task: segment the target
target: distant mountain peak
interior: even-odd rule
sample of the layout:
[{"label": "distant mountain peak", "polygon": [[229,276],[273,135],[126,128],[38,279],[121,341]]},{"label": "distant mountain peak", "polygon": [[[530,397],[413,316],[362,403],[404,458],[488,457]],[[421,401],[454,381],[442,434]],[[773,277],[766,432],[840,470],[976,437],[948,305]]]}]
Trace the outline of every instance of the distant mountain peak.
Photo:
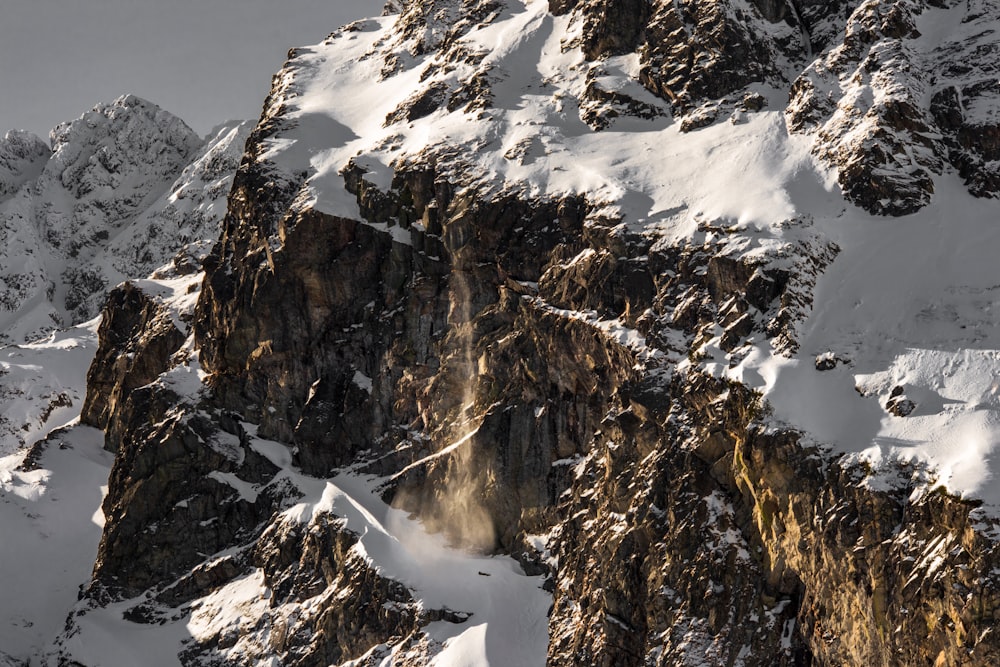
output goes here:
[{"label": "distant mountain peak", "polygon": [[0,202],[8,198],[27,182],[37,178],[51,155],[49,145],[36,135],[20,130],[10,130],[0,141]]},{"label": "distant mountain peak", "polygon": [[12,242],[0,252],[0,323],[0,335],[16,339],[91,318],[98,313],[108,290],[126,277],[143,277],[172,256],[183,244],[212,237],[223,214],[229,184],[250,127],[235,121],[218,128],[215,135],[203,140],[182,119],[137,95],[124,95],[111,102],[98,104],[75,120],[62,123],[51,131],[52,150],[36,137],[22,133],[9,133],[0,147],[0,199],[9,199],[0,209],[0,220]]}]

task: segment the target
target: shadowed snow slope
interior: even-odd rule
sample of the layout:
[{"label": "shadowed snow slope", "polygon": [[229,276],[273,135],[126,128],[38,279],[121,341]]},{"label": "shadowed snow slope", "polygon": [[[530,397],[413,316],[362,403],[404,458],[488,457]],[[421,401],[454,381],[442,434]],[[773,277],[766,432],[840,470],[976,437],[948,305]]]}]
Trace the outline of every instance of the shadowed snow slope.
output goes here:
[{"label": "shadowed snow slope", "polygon": [[103,450],[103,434],[96,429],[76,425],[51,437],[43,453],[30,466],[23,465],[23,453],[0,457],[0,535],[0,569],[3,573],[4,596],[0,602],[0,647],[14,658],[23,660],[38,653],[63,628],[67,614],[77,599],[80,589],[88,580],[104,523],[100,507],[112,460],[111,454]]},{"label": "shadowed snow slope", "polygon": [[86,391],[86,374],[97,348],[97,320],[67,330],[55,332],[45,339],[28,344],[0,347],[0,456],[9,455],[44,438],[51,431],[78,418]]}]

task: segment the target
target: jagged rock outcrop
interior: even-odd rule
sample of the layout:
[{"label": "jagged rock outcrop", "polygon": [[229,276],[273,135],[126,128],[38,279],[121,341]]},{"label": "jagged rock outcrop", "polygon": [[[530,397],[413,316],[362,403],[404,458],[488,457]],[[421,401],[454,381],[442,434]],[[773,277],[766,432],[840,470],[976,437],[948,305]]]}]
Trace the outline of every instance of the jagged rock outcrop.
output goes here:
[{"label": "jagged rock outcrop", "polygon": [[[992,137],[996,135],[995,89],[996,11],[989,3],[862,2],[848,20],[841,42],[810,65],[794,83],[788,113],[790,129],[816,133],[815,153],[838,169],[840,184],[848,198],[871,212],[894,215],[910,214],[927,205],[933,195],[935,178],[949,164],[959,171],[973,195],[995,197],[998,192]],[[936,23],[944,20],[945,11],[961,18],[957,25],[942,29]],[[942,32],[935,39],[921,31]]]},{"label": "jagged rock outcrop", "polygon": [[[752,86],[785,89],[793,79],[788,117],[792,131],[809,131],[816,136],[815,153],[838,169],[839,180],[847,198],[871,212],[901,216],[925,207],[934,193],[934,179],[948,163],[960,172],[973,195],[996,196],[995,114],[995,11],[985,2],[969,4],[885,0],[880,2],[712,2],[708,3],[640,2],[627,5],[594,1],[549,3],[556,14],[571,12],[581,27],[572,41],[592,62],[632,52],[639,54],[641,85],[670,103],[684,130],[701,128],[734,112],[760,110],[762,100]],[[630,108],[632,115],[655,114],[647,105],[594,84],[586,97]],[[963,14],[959,24],[938,38],[944,10]],[[607,124],[593,118],[587,121],[602,129]]]},{"label": "jagged rock outcrop", "polygon": [[[939,10],[975,24],[974,10],[909,1],[851,3],[657,3],[554,2],[511,11],[503,2],[438,2],[392,4],[401,13],[351,25],[314,48],[294,50],[275,83],[234,180],[220,238],[207,258],[197,306],[173,317],[162,299],[129,285],[111,295],[84,418],[104,428],[116,458],[104,507],[107,525],[81,615],[110,604],[125,604],[134,622],[167,623],[191,613],[193,633],[180,655],[183,664],[248,664],[275,655],[285,664],[425,664],[446,649],[432,624],[467,624],[468,610],[421,607],[420,594],[382,572],[363,539],[388,532],[359,503],[336,506],[338,473],[367,476],[384,498],[459,544],[515,556],[526,571],[547,576],[550,593],[548,665],[995,664],[1000,648],[992,632],[999,570],[995,521],[973,501],[945,493],[932,468],[847,454],[776,418],[763,394],[787,368],[863,375],[844,354],[799,347],[823,275],[844,251],[828,234],[850,214],[838,194],[832,207],[802,183],[816,177],[784,129],[815,133],[814,153],[837,167],[844,196],[875,213],[905,214],[925,206],[946,165],[989,161],[989,143],[958,140],[969,123],[928,76],[917,25]],[[631,142],[619,122],[631,114],[642,131],[667,145],[660,156],[638,159],[655,141]],[[789,109],[766,111],[764,92],[787,85],[822,50],[793,86]],[[364,109],[324,105],[338,85],[364,96]],[[729,172],[706,186],[697,159]],[[238,616],[220,613],[226,599],[237,599]],[[664,98],[683,127],[670,127]],[[733,124],[708,127],[725,110]],[[303,501],[312,485],[324,501]],[[946,118],[953,134],[933,133]]]},{"label": "jagged rock outcrop", "polygon": [[[668,415],[680,417],[680,405],[667,399],[659,409],[645,413],[658,419],[639,419],[630,410],[605,419],[591,455],[578,465],[570,497],[564,499],[563,520],[549,542],[555,547],[559,565],[550,628],[552,639],[548,664],[654,665],[739,664],[800,665],[809,663],[809,644],[794,630],[800,591],[794,586],[783,588],[770,580],[752,531],[746,531],[746,510],[726,488],[711,460],[731,444],[725,431],[713,431],[695,451],[683,447],[663,448],[664,439],[683,443],[683,435],[660,425]],[[675,399],[694,398],[698,389],[677,381]],[[753,410],[751,397],[746,408]]]},{"label": "jagged rock outcrop", "polygon": [[884,491],[864,487],[865,470],[836,464],[824,470],[799,443],[797,433],[765,433],[753,428],[734,453],[734,476],[745,497],[754,501],[753,517],[760,529],[771,570],[769,579],[799,587],[803,595],[799,618],[817,664],[991,664],[999,658],[1000,650],[987,636],[995,620],[994,606],[997,548],[970,511],[976,506],[937,490],[928,493],[919,490],[919,471],[902,469],[897,483]]},{"label": "jagged rock outcrop", "polygon": [[374,570],[357,548],[357,536],[341,528],[338,517],[323,512],[304,524],[290,519],[281,519],[269,525],[247,558],[273,595],[270,614],[262,618],[250,618],[250,627],[226,628],[215,636],[192,647],[189,654],[180,657],[205,664],[229,664],[211,659],[212,651],[223,648],[231,653],[242,648],[249,655],[256,655],[265,644],[270,655],[286,665],[341,664],[367,655],[368,662],[385,657],[386,650],[378,650],[380,646],[403,643],[416,631],[424,611],[420,609],[402,584],[384,577]]},{"label": "jagged rock outcrop", "polygon": [[117,454],[103,508],[109,527],[104,533],[95,566],[94,584],[133,596],[167,575],[178,576],[203,560],[199,553],[215,553],[237,533],[255,525],[272,511],[275,500],[264,492],[248,500],[235,479],[254,485],[273,476],[277,469],[241,443],[238,427],[230,425],[231,434],[215,428],[216,420],[197,413],[197,406],[191,406],[191,415],[177,409],[183,395],[176,385],[184,377],[170,378],[168,373],[186,357],[183,353],[175,357],[188,335],[179,329],[168,305],[127,283],[113,292],[99,333],[101,346],[88,374],[90,390],[82,420],[107,431],[105,446]]},{"label": "jagged rock outcrop", "polygon": [[[836,10],[828,5],[803,17],[795,3],[699,2],[647,2],[643,0],[627,3],[582,0],[577,2],[549,2],[555,14],[572,13],[573,20],[579,24],[577,36],[566,46],[578,46],[591,62],[633,53],[639,56],[639,82],[651,92],[669,102],[675,115],[682,118],[682,129],[691,130],[711,124],[718,118],[737,110],[748,111],[759,110],[763,99],[750,86],[784,86],[807,59],[812,49],[810,27],[815,27],[817,43],[825,40],[825,19]],[[591,89],[590,98],[602,91],[606,97],[609,92]]]},{"label": "jagged rock outcrop", "polygon": [[[128,400],[133,391],[154,381],[170,367],[170,357],[179,350],[186,337],[176,326],[169,310],[131,283],[125,283],[109,295],[98,332],[101,343],[99,353],[91,364],[87,379],[88,395],[82,410],[81,420],[102,430],[107,428],[120,403]],[[116,452],[119,447],[113,444],[108,448]]]},{"label": "jagged rock outcrop", "polygon": [[[640,79],[647,88],[670,101],[680,113],[687,114],[700,105],[736,93],[752,83],[783,82],[789,70],[807,52],[801,27],[795,25],[793,13],[783,17],[761,15],[755,6],[745,3],[686,3],[660,2],[655,4],[640,52],[642,67]],[[714,120],[714,114],[707,110],[702,112],[704,120],[692,122],[691,127]]]},{"label": "jagged rock outcrop", "polygon": [[[756,398],[735,386],[696,376],[685,382],[674,382],[669,410],[657,420],[670,434],[628,413],[605,423],[601,435],[608,440],[579,470],[563,522],[555,535],[560,566],[552,622],[552,664],[604,661],[608,664],[698,664],[707,657],[714,664],[727,664],[740,658],[751,664],[990,664],[997,659],[997,647],[987,639],[994,617],[992,602],[981,601],[975,591],[993,590],[997,546],[971,525],[970,505],[941,493],[914,493],[918,470],[902,471],[894,488],[875,491],[864,486],[865,471],[825,460],[816,450],[801,446],[794,432],[772,431],[750,423],[760,406]],[[664,436],[680,444],[679,449],[662,449]]]},{"label": "jagged rock outcrop", "polygon": [[[249,660],[263,652],[287,665],[338,664],[386,643],[403,641],[417,628],[417,619],[435,620],[435,611],[418,608],[403,585],[381,576],[359,549],[358,538],[331,512],[317,510],[305,516],[294,508],[284,513],[302,494],[255,443],[255,436],[237,418],[190,392],[201,384],[192,368],[187,330],[194,302],[186,296],[199,285],[201,274],[184,279],[175,294],[164,294],[160,283],[124,284],[112,292],[99,334],[101,345],[88,376],[91,388],[82,420],[106,429],[105,446],[117,453],[102,511],[108,523],[99,547],[93,576],[79,609],[68,618],[67,633],[50,648],[50,661],[72,660],[72,639],[89,614],[107,604],[132,597],[124,611],[125,620],[150,627],[175,621],[179,609],[203,629],[177,653],[183,664],[232,665],[239,655]],[[273,596],[245,600],[227,590],[227,585],[259,581]],[[246,605],[243,616],[230,614],[233,605]]]}]

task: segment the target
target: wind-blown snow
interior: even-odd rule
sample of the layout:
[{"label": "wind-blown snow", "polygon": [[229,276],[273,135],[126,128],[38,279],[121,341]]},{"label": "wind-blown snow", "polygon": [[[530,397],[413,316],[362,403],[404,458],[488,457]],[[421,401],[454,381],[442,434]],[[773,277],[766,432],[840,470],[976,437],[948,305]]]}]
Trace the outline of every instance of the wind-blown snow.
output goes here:
[{"label": "wind-blown snow", "polygon": [[[551,17],[546,0],[511,1],[496,19],[471,28],[457,44],[475,56],[429,71],[424,64],[444,64],[440,53],[422,61],[399,44],[393,15],[360,22],[316,46],[300,49],[283,73],[287,125],[271,138],[263,157],[291,173],[307,172],[310,205],[332,214],[360,217],[355,197],[344,190],[341,172],[352,158],[368,171],[365,178],[381,188],[390,187],[394,165],[446,148],[458,155],[475,157],[477,187],[516,190],[531,198],[581,193],[600,206],[598,213],[667,245],[697,238],[700,223],[718,223],[737,242],[760,253],[802,233],[805,226],[841,249],[817,280],[813,311],[796,329],[799,351],[789,356],[758,336],[749,353],[735,357],[710,341],[702,351],[699,369],[741,381],[763,393],[774,425],[792,425],[822,447],[873,464],[876,473],[889,462],[918,462],[920,481],[985,501],[992,512],[1000,511],[1000,456],[1000,317],[995,306],[1000,288],[992,267],[1000,250],[1000,203],[971,198],[954,173],[936,176],[934,202],[916,214],[900,218],[872,217],[844,201],[833,174],[813,161],[810,137],[787,135],[778,91],[760,87],[772,109],[683,134],[667,113],[655,119],[618,118],[604,132],[594,132],[579,117],[589,66],[577,49],[562,49],[571,17]],[[100,490],[111,462],[94,432],[78,425],[60,437],[68,448],[50,447],[35,472],[17,470],[24,453],[11,453],[72,420],[82,398],[82,377],[96,343],[93,322],[36,344],[0,349],[4,394],[0,399],[0,474],[0,532],[26,536],[0,542],[0,572],[15,572],[0,604],[0,647],[17,659],[35,655],[55,636],[88,574],[100,532]],[[386,506],[372,490],[377,481],[347,472],[327,480],[308,478],[293,468],[287,447],[257,439],[253,445],[283,470],[278,476],[305,494],[281,519],[305,523],[327,512],[360,537],[356,548],[382,575],[402,581],[424,606],[472,614],[464,623],[433,622],[426,632],[443,647],[433,665],[541,665],[545,662],[548,596],[511,558],[478,556],[453,549],[403,513]],[[128,623],[121,616],[135,601],[85,611],[61,649],[87,663],[175,665],[183,639],[213,636],[263,612],[269,593],[258,571],[229,583],[164,625]],[[45,155],[29,137],[12,137],[1,197],[6,273],[13,306],[0,313],[0,332],[22,337],[66,315],[46,297],[46,271],[64,272],[66,259],[44,249],[40,225],[20,226],[37,215],[24,183],[40,177]],[[219,194],[228,188],[228,178],[207,168],[241,145],[247,127],[227,126],[172,186],[158,180],[135,212],[145,224],[216,220],[223,210]],[[410,97],[436,84],[452,88],[483,72],[492,85],[493,104],[469,111],[440,109],[415,120],[388,120]],[[661,104],[632,82],[638,64],[632,55],[607,61],[601,83],[652,105]],[[639,355],[655,356],[637,331],[590,313],[557,311],[593,326]],[[957,29],[949,10],[930,10],[921,23],[926,54]],[[201,391],[203,372],[193,360],[160,378],[183,396]],[[114,252],[145,267],[143,226],[108,239]],[[194,298],[183,281],[142,284],[188,310]],[[244,499],[256,498],[260,488],[219,472],[216,480],[234,487]],[[907,416],[896,416],[885,407],[897,392],[915,405]],[[994,119],[1000,106],[984,96],[967,113]],[[42,587],[27,574],[41,563],[50,581]],[[401,54],[400,67],[386,74],[385,51]],[[383,224],[377,227],[405,243],[403,230]],[[837,362],[831,370],[816,370],[819,355]],[[358,372],[354,383],[370,390],[371,379]],[[108,258],[104,270],[126,271]]]},{"label": "wind-blown snow", "polygon": [[[440,647],[430,664],[447,667],[491,665],[495,667],[527,667],[544,665],[547,648],[547,615],[552,599],[542,588],[542,578],[526,576],[518,563],[508,556],[483,556],[450,547],[442,536],[428,534],[420,523],[403,512],[389,507],[373,492],[378,480],[347,471],[327,480],[305,476],[292,467],[290,451],[280,443],[254,438],[251,446],[282,469],[270,484],[290,482],[306,495],[281,515],[280,520],[307,524],[322,513],[332,515],[360,539],[353,548],[382,575],[403,582],[424,609],[447,609],[469,618],[464,622],[434,622],[424,630]],[[218,650],[235,661],[242,655],[245,623],[248,630],[269,610],[272,594],[258,569],[197,600],[170,621],[160,624],[139,624],[126,621],[121,614],[136,604],[136,599],[85,611],[74,619],[78,631],[61,639],[60,654],[87,664],[120,667],[142,664],[152,667],[175,667],[185,640],[210,638],[222,631],[235,639],[232,646]],[[229,475],[217,474],[216,479],[236,486],[244,497],[256,495],[257,489]]]},{"label": "wind-blown snow", "polygon": [[521,666],[544,665],[548,645],[547,614],[552,599],[542,588],[542,578],[526,576],[518,563],[508,556],[485,556],[450,547],[443,535],[430,535],[419,522],[402,511],[387,506],[374,492],[373,486],[379,482],[347,471],[329,480],[318,480],[300,475],[288,468],[287,451],[259,439],[255,446],[275,464],[286,466],[286,475],[307,494],[303,501],[285,511],[287,519],[306,523],[317,513],[326,512],[342,518],[346,529],[360,536],[357,548],[383,576],[402,582],[426,609],[447,609],[472,615],[465,623],[440,622],[432,624],[426,629],[431,638],[443,644],[444,648],[430,664],[445,667],[460,667],[466,665]]}]

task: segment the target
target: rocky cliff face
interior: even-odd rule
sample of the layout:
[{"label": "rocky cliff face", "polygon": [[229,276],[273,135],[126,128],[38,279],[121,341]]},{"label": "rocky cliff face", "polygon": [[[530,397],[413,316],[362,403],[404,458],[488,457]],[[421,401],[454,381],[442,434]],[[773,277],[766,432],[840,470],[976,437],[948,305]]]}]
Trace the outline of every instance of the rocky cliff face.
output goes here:
[{"label": "rocky cliff face", "polygon": [[[871,342],[868,356],[820,347],[815,314],[835,310],[828,274],[861,254],[855,225],[922,229],[943,214],[934,204],[934,184],[960,178],[976,197],[989,197],[989,160],[988,65],[960,67],[963,52],[995,48],[997,11],[985,6],[907,2],[460,2],[391,3],[388,16],[347,26],[316,47],[295,50],[278,76],[232,185],[223,230],[199,276],[183,278],[169,296],[143,285],[118,288],[105,309],[83,420],[104,430],[115,461],[103,507],[106,521],[92,581],[50,656],[52,662],[87,664],[81,647],[106,614],[122,612],[129,623],[190,629],[178,650],[182,664],[429,664],[484,637],[479,659],[544,662],[553,665],[989,665],[998,662],[996,508],[957,493],[935,461],[899,454],[875,457],[888,438],[854,430],[858,443],[826,442],[787,417],[788,394],[825,390],[833,421],[863,420],[875,400],[883,424],[908,419],[898,397],[913,394],[914,419],[934,420],[933,397],[916,365],[882,389],[872,378],[898,362],[893,342]],[[548,618],[539,650],[530,626],[505,626],[471,600],[438,600],[401,551],[401,513],[383,510],[375,494],[459,546],[516,558],[501,579],[499,558],[476,560],[469,580],[486,591],[517,590],[527,619]],[[877,214],[928,213],[896,221],[872,217],[849,202]],[[971,215],[992,209],[959,192]],[[929,27],[947,16],[949,29],[932,38]],[[840,189],[822,186],[831,166]],[[996,410],[987,396],[970,411]],[[852,404],[829,387],[841,381]]]}]

